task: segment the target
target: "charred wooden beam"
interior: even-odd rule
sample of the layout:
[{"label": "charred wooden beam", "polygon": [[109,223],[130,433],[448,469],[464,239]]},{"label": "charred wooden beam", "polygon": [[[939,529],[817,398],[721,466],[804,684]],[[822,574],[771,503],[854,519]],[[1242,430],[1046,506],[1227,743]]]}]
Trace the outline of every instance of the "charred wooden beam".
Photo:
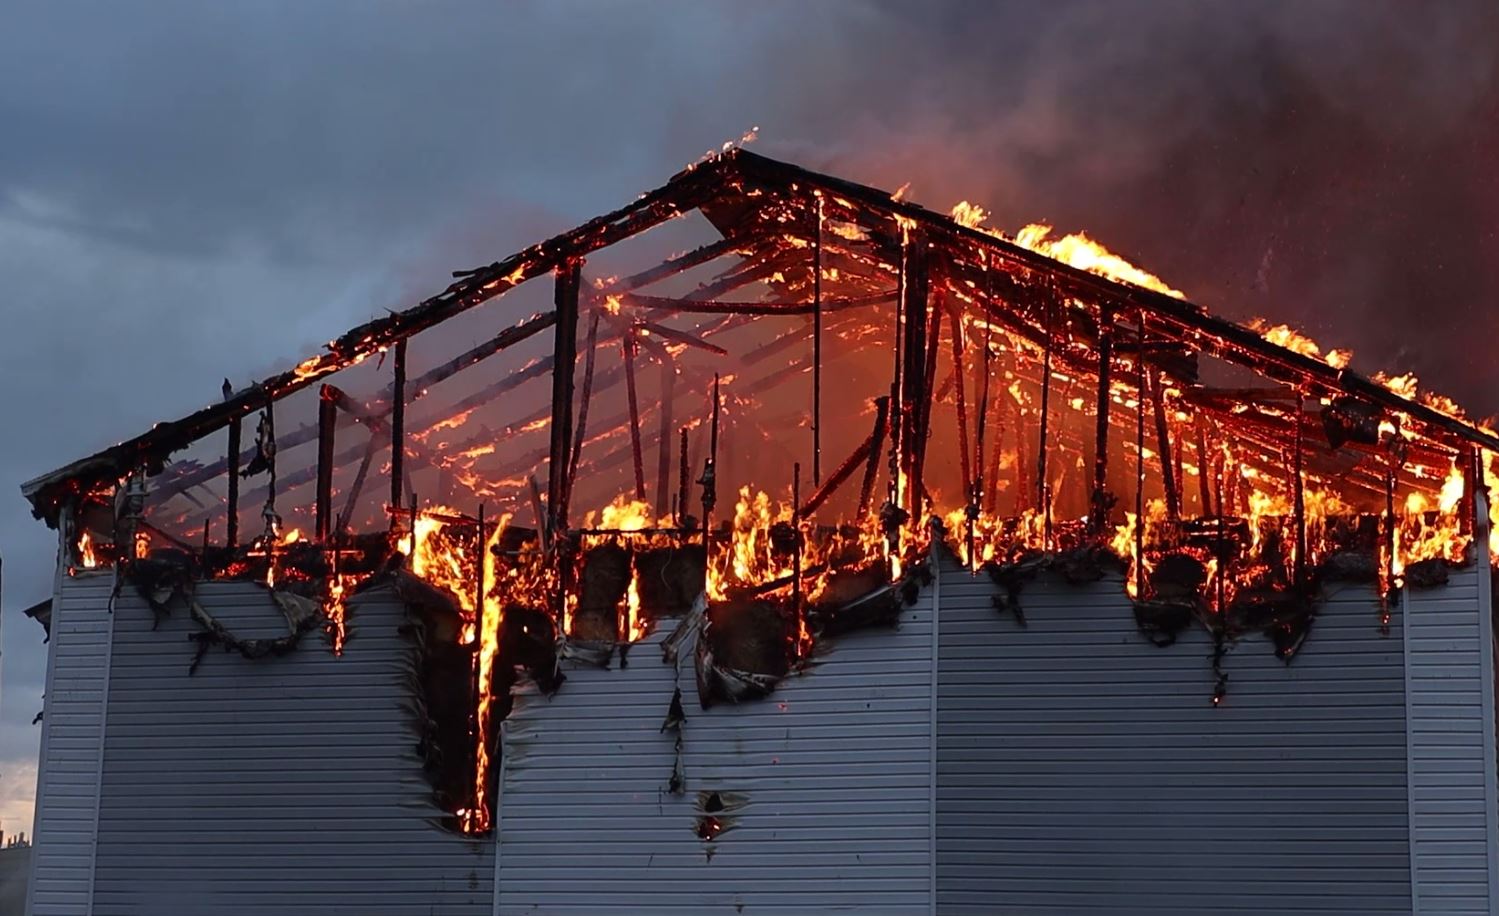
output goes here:
[{"label": "charred wooden beam", "polygon": [[[374,457],[379,450],[379,439],[374,430],[371,430],[360,463],[345,500],[344,508],[337,521],[336,531],[340,533],[347,532]],[[392,512],[392,518],[399,514]],[[392,508],[400,508],[398,503]]]},{"label": "charred wooden beam", "polygon": [[1179,519],[1181,510],[1181,494],[1179,488],[1179,479],[1171,457],[1173,453],[1164,399],[1164,386],[1158,370],[1150,369],[1147,374],[1153,411],[1158,450],[1168,517],[1172,521]]},{"label": "charred wooden beam", "polygon": [[315,503],[315,536],[319,543],[327,543],[330,531],[332,514],[332,487],[334,452],[334,432],[337,408],[331,393],[331,386],[325,384],[321,388],[318,407],[319,438],[317,466],[317,481]]},{"label": "charred wooden beam", "polygon": [[1093,468],[1093,484],[1090,503],[1090,528],[1095,535],[1105,532],[1113,499],[1106,491],[1107,471],[1109,415],[1112,400],[1109,382],[1112,368],[1112,312],[1107,307],[1099,314],[1099,362]]},{"label": "charred wooden beam", "polygon": [[813,389],[812,412],[812,473],[814,486],[821,486],[821,425],[823,340],[822,250],[823,209],[821,195],[814,195],[815,207],[815,229],[813,235]]},{"label": "charred wooden beam", "polygon": [[656,322],[642,322],[637,326],[647,331],[672,341],[678,342],[690,347],[721,356],[727,356],[729,351],[720,346],[710,343],[691,333],[674,329]]},{"label": "charred wooden beam", "polygon": [[1298,586],[1305,584],[1306,554],[1307,546],[1304,489],[1303,459],[1304,445],[1304,417],[1302,399],[1298,391],[1296,410],[1295,435],[1293,458],[1293,479],[1295,543],[1293,582]]},{"label": "charred wooden beam", "polygon": [[[744,302],[694,298],[671,298],[630,294],[620,297],[623,304],[648,310],[656,314],[740,315],[761,317],[813,315],[817,308],[815,302],[775,301]],[[896,294],[890,291],[878,291],[866,295],[824,298],[821,309],[825,312],[849,310],[896,301]]]},{"label": "charred wooden beam", "polygon": [[688,490],[689,475],[688,444],[688,429],[685,425],[679,432],[679,466],[678,489],[675,516],[675,522],[678,527],[684,529],[691,527],[685,522],[689,514],[687,507],[689,495]]},{"label": "charred wooden beam", "polygon": [[405,431],[407,345],[404,339],[396,344],[393,365],[393,379],[391,389],[391,473],[390,506],[401,506],[404,481]]},{"label": "charred wooden beam", "polygon": [[1051,543],[1051,497],[1047,466],[1051,384],[1053,367],[1053,355],[1056,348],[1055,310],[1053,297],[1048,297],[1045,314],[1046,326],[1043,357],[1037,467],[1038,510],[1042,513],[1044,520],[1044,543],[1049,550]]},{"label": "charred wooden beam", "polygon": [[973,480],[970,459],[965,384],[966,369],[963,325],[958,309],[954,307],[947,310],[950,323],[953,372],[956,390],[956,415],[959,444],[960,470],[965,487],[970,487]]},{"label": "charred wooden beam", "polygon": [[659,265],[624,278],[610,288],[625,291],[634,290],[660,281],[728,254],[747,252],[750,246],[736,237],[729,237],[705,245],[667,260]]},{"label": "charred wooden beam", "polygon": [[871,464],[870,457],[877,443],[876,433],[871,433],[832,473],[827,479],[797,511],[803,517],[811,515],[862,465]]},{"label": "charred wooden beam", "polygon": [[[239,477],[242,429],[242,419],[236,418],[229,423],[227,452],[224,460],[228,470],[226,511],[227,517],[226,544],[231,549],[238,546],[239,502]],[[224,388],[226,398],[232,395],[232,390],[226,378]]]},{"label": "charred wooden beam", "polygon": [[547,495],[548,529],[553,535],[566,529],[567,469],[572,449],[574,385],[574,371],[577,352],[577,326],[582,262],[577,259],[570,259],[556,270],[554,300],[557,317],[554,338],[552,398],[550,416],[549,477]]}]

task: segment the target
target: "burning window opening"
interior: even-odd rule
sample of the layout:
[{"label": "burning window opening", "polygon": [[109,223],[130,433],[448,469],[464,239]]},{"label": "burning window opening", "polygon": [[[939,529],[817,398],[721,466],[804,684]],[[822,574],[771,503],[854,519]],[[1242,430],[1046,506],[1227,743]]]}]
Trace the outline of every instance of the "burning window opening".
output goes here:
[{"label": "burning window opening", "polygon": [[[435,791],[457,830],[478,835],[493,829],[494,755],[518,667],[556,688],[561,653],[609,658],[671,621],[700,629],[696,660],[700,703],[762,695],[848,628],[892,623],[922,582],[930,549],[939,544],[1001,585],[1000,609],[1023,624],[1022,583],[1045,568],[1082,582],[1118,570],[1144,636],[1163,646],[1196,620],[1215,635],[1215,703],[1224,699],[1223,646],[1251,632],[1265,633],[1288,660],[1306,637],[1323,581],[1353,578],[1378,584],[1382,628],[1398,588],[1436,584],[1472,555],[1473,538],[1499,526],[1474,524],[1477,501],[1494,471],[1499,435],[1408,375],[1363,377],[1349,369],[1351,357],[1283,325],[1226,323],[1090,237],[1028,224],[1011,237],[984,227],[988,214],[965,201],[945,217],[889,194],[737,150],[716,154],[621,209],[487,267],[461,272],[439,296],[347,332],[321,354],[190,415],[27,483],[36,515],[62,528],[69,574],[115,568],[139,586],[173,568],[183,581],[238,578],[314,603],[291,629],[316,621],[335,655],[358,645],[351,622],[361,590],[392,583],[413,608],[427,747],[441,750]],[[521,309],[482,334],[440,333],[497,297]],[[550,309],[524,299],[527,280],[553,273]],[[615,257],[677,229],[667,248],[629,263]],[[258,414],[253,445],[242,445],[244,420]],[[716,237],[682,244],[687,228]]]}]

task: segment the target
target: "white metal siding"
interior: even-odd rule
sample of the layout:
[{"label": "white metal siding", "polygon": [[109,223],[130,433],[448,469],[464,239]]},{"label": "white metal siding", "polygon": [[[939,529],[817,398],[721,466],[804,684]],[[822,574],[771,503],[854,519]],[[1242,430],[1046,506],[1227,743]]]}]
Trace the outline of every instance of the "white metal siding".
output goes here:
[{"label": "white metal siding", "polygon": [[33,916],[80,916],[88,912],[99,796],[98,782],[111,625],[106,603],[114,581],[108,572],[91,572],[66,580],[54,600],[45,693],[34,833],[35,847],[28,890],[27,913]]},{"label": "white metal siding", "polygon": [[1212,708],[1211,640],[1196,626],[1171,647],[1157,649],[1140,636],[1118,576],[1081,588],[1042,578],[1021,593],[1028,629],[991,607],[994,587],[986,576],[971,578],[947,558],[941,575],[938,693],[937,900],[940,913],[1268,914],[1410,912],[1402,650],[1399,621],[1388,639],[1378,635],[1375,597],[1368,588],[1344,589],[1324,606],[1298,656],[1289,667],[1277,660],[1267,639],[1253,636],[1234,648],[1225,662],[1231,679],[1223,706]]},{"label": "white metal siding", "polygon": [[1446,588],[1428,591],[1408,590],[1405,595],[1409,704],[1410,824],[1416,912],[1420,914],[1486,914],[1493,911],[1491,883],[1496,866],[1493,837],[1495,764],[1492,725],[1492,660],[1486,660],[1485,646],[1491,638],[1487,621],[1489,576],[1486,552],[1474,566],[1454,574]]},{"label": "white metal siding", "polygon": [[[810,913],[845,912],[905,914],[930,911],[930,852],[932,589],[926,589],[916,606],[904,610],[898,630],[877,629],[838,637],[810,673],[787,678],[768,699],[702,711],[697,705],[690,654],[678,675],[661,661],[659,631],[631,650],[627,669],[569,668],[568,679],[550,700],[530,692],[520,696],[506,726],[498,872],[500,914]],[[699,793],[716,791],[745,796],[735,824],[715,841],[713,858],[695,832]],[[677,682],[684,692],[685,795],[667,794],[675,735],[659,732]]]},{"label": "white metal siding", "polygon": [[[116,609],[94,894],[96,916],[159,916],[163,914],[348,914],[488,914],[492,905],[493,842],[472,842],[443,831],[426,820],[434,813],[405,706],[411,693],[403,678],[410,643],[398,633],[405,611],[389,590],[374,590],[350,601],[351,636],[341,657],[334,657],[319,633],[309,634],[289,656],[252,661],[212,648],[195,675],[187,674],[196,646],[187,637],[198,629],[179,608],[155,630],[149,607],[127,587]],[[241,638],[284,635],[287,624],[264,589],[250,583],[204,583],[197,593],[201,604]]]}]

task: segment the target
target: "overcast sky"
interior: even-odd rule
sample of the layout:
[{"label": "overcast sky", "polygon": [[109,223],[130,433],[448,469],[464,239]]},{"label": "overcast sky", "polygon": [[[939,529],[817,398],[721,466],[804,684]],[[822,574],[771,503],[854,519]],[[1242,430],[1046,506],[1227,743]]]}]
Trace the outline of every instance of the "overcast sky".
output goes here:
[{"label": "overcast sky", "polygon": [[876,2],[416,3],[157,3],[147,4],[11,4],[0,32],[0,547],[5,563],[0,749],[0,828],[27,829],[31,815],[45,658],[41,630],[19,612],[48,593],[56,541],[18,496],[19,482],[214,399],[223,376],[240,384],[294,362],[354,323],[442,289],[450,270],[487,262],[627,201],[716,145],[759,124],[758,151],[889,188],[912,181],[911,197],[944,210],[963,197],[986,206],[1003,229],[1038,220],[1089,231],[1218,312],[1296,322],[1327,344],[1354,348],[1356,368],[1412,370],[1483,415],[1499,410],[1492,346],[1499,337],[1499,6],[1482,0],[1434,4],[1189,2],[915,3]]}]

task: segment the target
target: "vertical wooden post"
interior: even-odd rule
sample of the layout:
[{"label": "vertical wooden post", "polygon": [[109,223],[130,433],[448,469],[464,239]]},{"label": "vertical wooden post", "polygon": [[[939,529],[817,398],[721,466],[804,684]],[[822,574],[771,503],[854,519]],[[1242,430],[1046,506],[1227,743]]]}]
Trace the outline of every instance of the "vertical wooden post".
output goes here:
[{"label": "vertical wooden post", "polygon": [[332,485],[334,454],[334,436],[337,418],[337,408],[331,388],[325,384],[320,389],[318,412],[318,445],[316,475],[315,516],[315,536],[319,543],[326,543],[330,532],[332,512]]},{"label": "vertical wooden post", "polygon": [[1152,402],[1157,443],[1168,517],[1173,521],[1179,520],[1181,507],[1181,494],[1178,488],[1178,478],[1175,472],[1169,426],[1165,409],[1162,379],[1159,370],[1149,370],[1147,374]]},{"label": "vertical wooden post", "polygon": [[1090,517],[1090,530],[1095,534],[1103,533],[1108,521],[1110,498],[1106,490],[1107,472],[1109,417],[1111,402],[1110,377],[1111,373],[1113,316],[1110,306],[1105,303],[1100,308],[1098,323],[1098,358],[1099,362],[1093,470],[1093,484]]},{"label": "vertical wooden post", "polygon": [[1201,410],[1196,410],[1195,415],[1196,449],[1198,465],[1199,496],[1201,504],[1201,513],[1203,517],[1212,516],[1213,510],[1210,488],[1209,471],[1210,461],[1207,448],[1206,419]]},{"label": "vertical wooden post", "polygon": [[657,520],[664,517],[670,492],[670,481],[674,395],[676,370],[669,356],[663,359],[660,369],[661,405],[660,412],[657,479],[655,499],[655,512]]},{"label": "vertical wooden post", "polygon": [[1134,569],[1136,599],[1145,599],[1144,562],[1144,548],[1145,519],[1143,490],[1146,478],[1144,452],[1146,382],[1145,353],[1146,319],[1142,309],[1137,321],[1136,380],[1137,395],[1136,420],[1136,450],[1137,454],[1135,508],[1134,548],[1135,554]]},{"label": "vertical wooden post", "polygon": [[822,279],[822,244],[823,204],[821,194],[814,191],[816,225],[813,242],[813,385],[812,428],[813,440],[812,469],[814,488],[821,483],[820,461],[821,447],[822,355],[823,320],[821,283]]},{"label": "vertical wooden post", "polygon": [[571,453],[573,425],[574,373],[577,351],[578,304],[581,281],[582,259],[571,259],[555,273],[554,301],[557,317],[554,334],[553,378],[550,425],[549,472],[547,496],[547,526],[555,542],[567,525],[567,470]]},{"label": "vertical wooden post", "polygon": [[242,445],[242,420],[236,417],[228,428],[228,446],[226,459],[228,475],[227,486],[227,522],[226,541],[228,548],[238,547],[240,454]]},{"label": "vertical wooden post", "polygon": [[1055,342],[1055,290],[1048,293],[1045,305],[1045,341],[1043,351],[1043,359],[1038,443],[1037,476],[1037,508],[1042,513],[1044,522],[1044,547],[1050,550],[1052,538],[1052,522],[1050,484],[1047,474],[1049,423],[1049,414],[1053,353]]},{"label": "vertical wooden post", "polygon": [[1304,463],[1304,397],[1298,389],[1296,400],[1295,436],[1294,440],[1293,469],[1295,545],[1295,553],[1293,569],[1293,583],[1297,586],[1303,585],[1307,547],[1303,469]]},{"label": "vertical wooden post", "polygon": [[[393,509],[399,509],[403,502],[404,476],[404,425],[406,394],[405,390],[407,363],[407,339],[401,339],[395,345],[393,364],[394,378],[392,392],[391,417],[391,477],[390,504]],[[393,513],[392,519],[398,518],[398,513]]]},{"label": "vertical wooden post", "polygon": [[[966,400],[966,367],[963,328],[959,310],[955,307],[948,311],[952,342],[952,370],[954,374],[958,439],[959,437],[960,471],[965,488],[971,488],[973,479],[971,462]],[[977,422],[982,428],[982,419]]]},{"label": "vertical wooden post", "polygon": [[634,328],[630,328],[622,340],[621,344],[627,387],[629,415],[629,430],[632,453],[636,498],[642,501],[645,497],[645,488],[639,411],[638,404],[635,368],[636,345]]},{"label": "vertical wooden post", "polygon": [[919,500],[915,478],[922,425],[920,411],[925,383],[925,363],[928,316],[925,244],[919,235],[908,240],[902,304],[904,335],[904,363],[901,372],[899,464],[904,477],[904,490],[898,493],[900,507],[914,516]]},{"label": "vertical wooden post", "polygon": [[690,473],[688,455],[688,428],[684,426],[679,431],[680,438],[679,445],[679,481],[675,525],[682,530],[686,528],[685,520],[688,516],[688,482]]}]

